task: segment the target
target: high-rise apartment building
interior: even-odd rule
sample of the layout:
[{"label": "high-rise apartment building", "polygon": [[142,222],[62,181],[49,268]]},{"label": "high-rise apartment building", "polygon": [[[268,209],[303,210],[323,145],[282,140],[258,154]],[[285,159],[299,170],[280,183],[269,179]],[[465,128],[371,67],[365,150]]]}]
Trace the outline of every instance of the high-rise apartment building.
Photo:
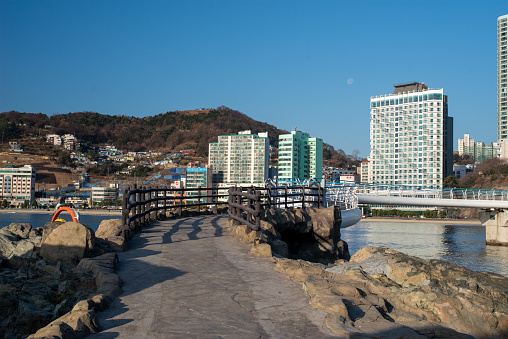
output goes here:
[{"label": "high-rise apartment building", "polygon": [[223,135],[218,137],[218,142],[209,143],[209,164],[213,169],[213,185],[222,183],[237,184],[263,185],[268,176],[269,166],[269,141],[267,132],[257,134],[252,134],[250,130],[231,135]]},{"label": "high-rise apartment building", "polygon": [[497,21],[497,128],[497,138],[500,143],[508,139],[508,123],[507,119],[508,115],[508,42],[508,14],[499,17]]},{"label": "high-rise apartment building", "polygon": [[480,163],[486,160],[497,157],[497,154],[500,146],[496,141],[489,145],[482,142],[476,142],[471,138],[469,134],[464,134],[464,139],[458,138],[458,154],[461,156],[465,155],[469,155],[475,162]]},{"label": "high-rise apartment building", "polygon": [[474,156],[475,148],[475,143],[473,138],[472,137],[471,139],[469,134],[464,134],[464,138],[459,138],[458,141],[458,153],[460,156],[465,155],[469,155],[472,157]]},{"label": "high-rise apartment building", "polygon": [[394,86],[394,93],[375,97],[371,97],[370,143],[371,149],[369,160],[369,182],[385,184],[420,186],[441,186],[445,177],[453,173],[453,118],[448,116],[448,105],[447,96],[443,94],[443,89],[429,89],[425,84],[413,82]]},{"label": "high-rise apartment building", "polygon": [[279,135],[278,172],[278,178],[282,180],[286,179],[322,179],[323,148],[323,139],[312,137],[307,133],[292,130],[290,134]]}]

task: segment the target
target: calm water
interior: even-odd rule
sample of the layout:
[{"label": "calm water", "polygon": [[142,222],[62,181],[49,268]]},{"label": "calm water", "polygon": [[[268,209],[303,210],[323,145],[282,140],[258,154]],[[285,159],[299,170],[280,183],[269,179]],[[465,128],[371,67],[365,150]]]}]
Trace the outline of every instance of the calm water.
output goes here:
[{"label": "calm water", "polygon": [[[0,229],[14,222],[26,223],[30,223],[34,227],[41,227],[45,225],[45,223],[51,221],[52,214],[36,213],[22,213],[4,212],[0,212]],[[111,219],[118,219],[122,217],[119,215],[106,214],[102,215],[86,215],[80,214],[80,222],[87,225],[94,230],[98,230],[97,229],[99,225],[102,220]],[[71,216],[67,213],[62,213],[59,217],[63,218],[64,220],[71,221]]]},{"label": "calm water", "polygon": [[387,247],[407,254],[425,259],[438,259],[458,264],[472,270],[481,271],[489,271],[508,276],[508,247],[496,246],[486,246],[485,241],[485,227],[478,225],[451,225],[427,223],[374,222],[362,221],[355,225],[341,230],[341,236],[348,244],[351,255],[364,246]]},{"label": "calm water", "polygon": [[[341,236],[348,244],[351,255],[364,246],[387,247],[407,254],[425,259],[438,259],[458,264],[473,270],[494,272],[508,276],[508,247],[494,246],[485,246],[485,228],[480,225],[454,225],[423,223],[376,222],[362,221],[355,225],[341,230]],[[13,222],[20,222],[29,223],[34,227],[39,227],[51,220],[51,214],[10,213],[0,212],[0,228],[8,225]],[[119,219],[119,215],[80,215],[80,221],[96,231],[101,221],[107,219]],[[64,219],[70,220],[70,215],[63,215]]]}]

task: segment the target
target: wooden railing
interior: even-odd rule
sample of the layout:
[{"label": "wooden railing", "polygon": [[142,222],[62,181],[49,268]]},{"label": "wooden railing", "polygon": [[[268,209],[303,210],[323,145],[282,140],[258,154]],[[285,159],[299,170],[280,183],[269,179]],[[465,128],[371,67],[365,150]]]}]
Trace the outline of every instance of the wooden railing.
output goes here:
[{"label": "wooden railing", "polygon": [[[173,210],[177,215],[181,215],[183,208],[210,206],[216,211],[218,205],[228,205],[228,216],[237,223],[244,223],[254,230],[259,230],[261,210],[273,207],[278,208],[301,207],[322,207],[324,197],[324,189],[320,186],[285,186],[261,188],[257,187],[230,187],[228,194],[218,194],[218,191],[227,189],[205,187],[180,189],[164,188],[147,188],[134,186],[134,189],[125,189],[123,194],[122,217],[122,224],[116,234],[129,238],[132,231],[137,232],[144,226],[166,214],[167,210]],[[190,195],[196,191],[198,195]],[[228,198],[227,202],[220,198]],[[201,202],[204,198],[207,202]]]},{"label": "wooden railing", "polygon": [[[177,215],[181,215],[183,208],[187,208],[205,206],[212,206],[213,210],[217,211],[217,205],[226,205],[227,201],[218,201],[229,196],[227,194],[223,195],[218,194],[218,188],[210,188],[206,187],[177,189],[169,188],[147,188],[134,186],[134,189],[125,189],[123,194],[122,215],[122,227],[118,229],[117,234],[128,238],[131,231],[137,232],[153,220],[157,219],[166,214],[167,210],[173,210]],[[196,191],[198,195],[188,195]],[[205,202],[200,202],[204,199],[208,200]],[[196,201],[198,202],[187,203],[190,201]]]},{"label": "wooden railing", "polygon": [[228,214],[230,219],[234,220],[234,224],[245,224],[255,231],[259,230],[260,226],[261,198],[261,191],[257,190],[253,187],[246,188],[240,187],[229,187]]},{"label": "wooden railing", "polygon": [[233,220],[235,224],[245,224],[255,231],[260,229],[261,209],[276,208],[303,207],[322,207],[324,200],[324,190],[320,185],[316,186],[287,186],[261,188],[257,187],[232,187],[229,189],[228,210],[229,218]]}]

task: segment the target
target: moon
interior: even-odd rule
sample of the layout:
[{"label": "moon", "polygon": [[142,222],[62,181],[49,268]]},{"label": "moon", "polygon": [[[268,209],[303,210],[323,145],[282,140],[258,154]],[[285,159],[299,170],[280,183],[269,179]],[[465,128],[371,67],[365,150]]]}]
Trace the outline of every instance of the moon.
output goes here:
[{"label": "moon", "polygon": [[354,79],[353,78],[349,78],[347,81],[348,86],[349,85],[352,85],[354,83]]}]

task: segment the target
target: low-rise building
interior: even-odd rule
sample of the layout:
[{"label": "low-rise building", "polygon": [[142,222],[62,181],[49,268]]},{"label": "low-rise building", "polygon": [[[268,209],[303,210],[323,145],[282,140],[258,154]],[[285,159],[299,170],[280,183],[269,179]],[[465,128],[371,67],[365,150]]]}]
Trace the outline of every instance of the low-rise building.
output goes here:
[{"label": "low-rise building", "polygon": [[[212,187],[212,167],[189,167],[186,171],[186,188]],[[210,197],[198,199],[190,199],[190,197],[201,195],[211,195],[212,191],[203,190],[203,191],[186,191],[187,203],[212,203],[212,198]]]},{"label": "low-rise building", "polygon": [[459,179],[463,177],[468,173],[473,172],[476,168],[476,164],[470,164],[466,165],[455,165],[453,166],[454,176],[457,178],[455,179]]},{"label": "low-rise building", "polygon": [[48,142],[54,145],[55,146],[59,146],[62,144],[62,140],[61,136],[60,136],[56,134],[48,134],[46,137],[47,142]]},{"label": "low-rise building", "polygon": [[15,152],[23,152],[23,150],[21,146],[18,142],[9,142],[9,150]]},{"label": "low-rise building", "polygon": [[29,203],[34,200],[36,171],[31,165],[26,165],[22,167],[17,167],[13,165],[8,165],[5,167],[0,169],[0,198],[3,202],[4,198],[13,205],[18,205],[24,203]]},{"label": "low-rise building", "polygon": [[350,174],[344,174],[340,176],[340,183],[351,184],[358,184],[360,181],[360,177],[358,174],[354,173]]},{"label": "low-rise building", "polygon": [[92,196],[91,194],[92,203],[97,203],[105,201],[111,202],[115,202],[118,198],[118,189],[113,187],[92,187]]}]

